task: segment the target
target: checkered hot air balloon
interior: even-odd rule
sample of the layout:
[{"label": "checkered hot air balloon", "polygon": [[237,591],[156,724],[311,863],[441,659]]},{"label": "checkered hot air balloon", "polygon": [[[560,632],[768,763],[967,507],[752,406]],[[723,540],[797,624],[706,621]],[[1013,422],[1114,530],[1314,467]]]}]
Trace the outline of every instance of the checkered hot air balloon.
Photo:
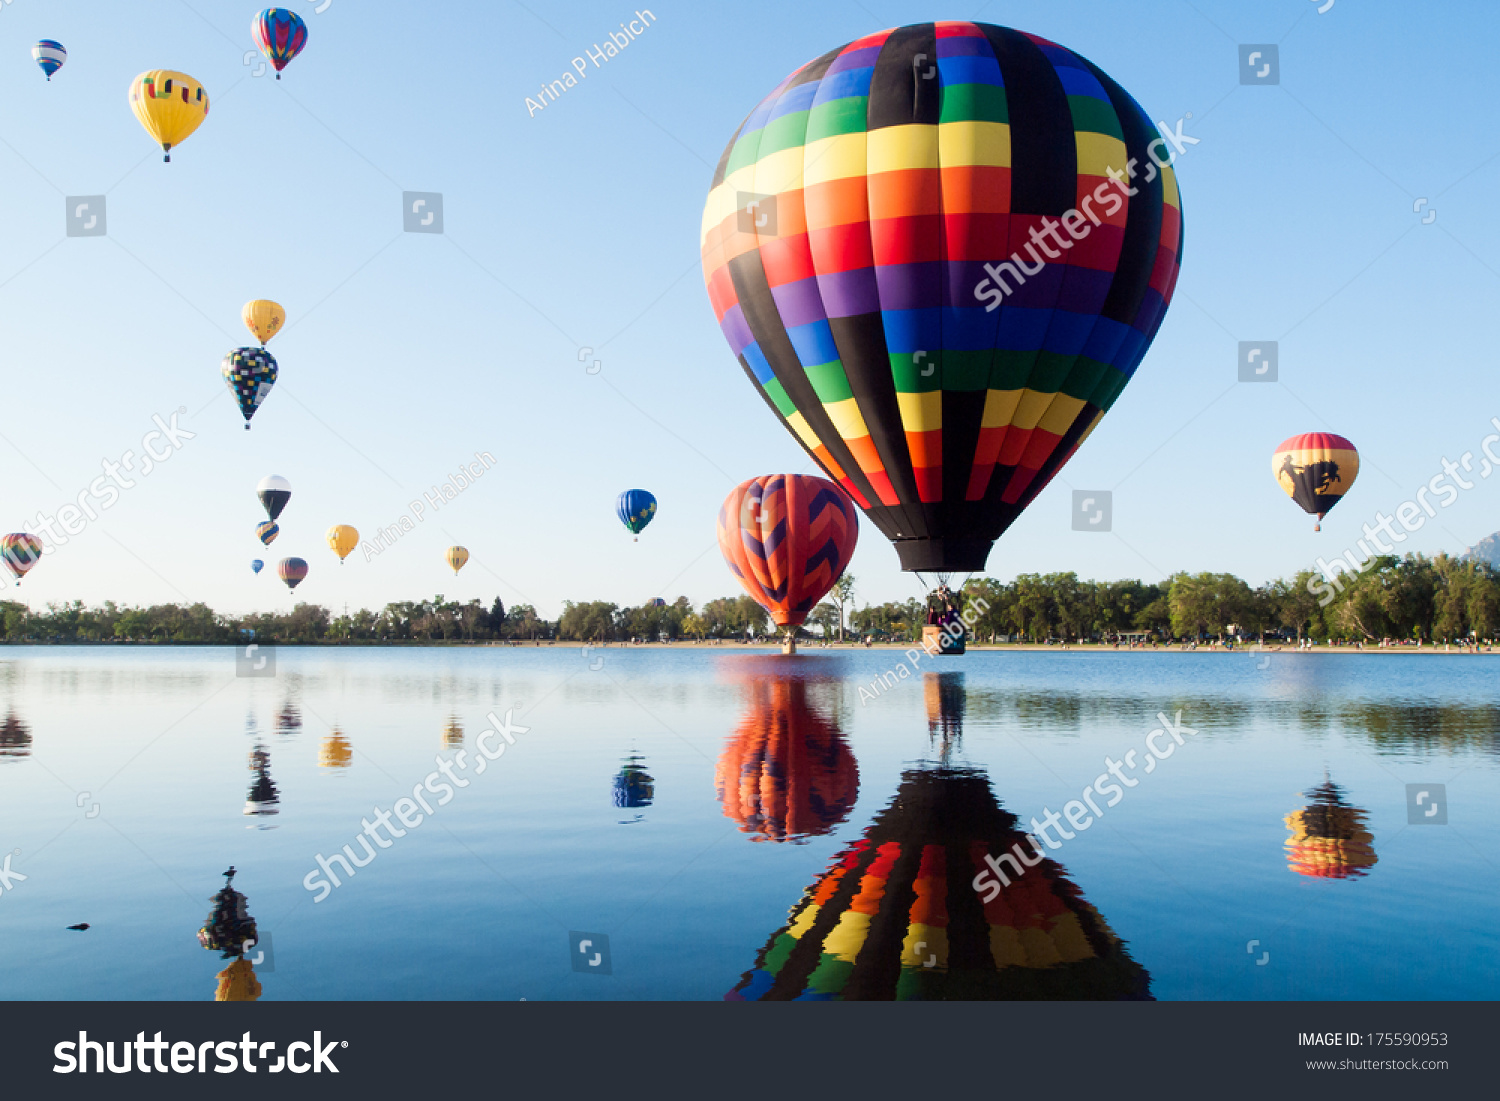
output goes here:
[{"label": "checkered hot air balloon", "polygon": [[1180,204],[1170,148],[1129,94],[1093,64],[1053,42],[1011,29],[973,22],[936,22],[880,31],[828,52],[785,78],[741,123],[716,168],[702,221],[701,262],[711,302],[733,353],[772,411],[896,547],[903,569],[943,574],[983,570],[991,546],[1057,473],[1108,410],[1143,359],[1171,298],[1182,250]]},{"label": "checkered hot air balloon", "polygon": [[290,61],[296,57],[306,45],[308,32],[305,22],[298,14],[288,8],[267,8],[253,17],[251,29],[254,41],[276,70],[278,81],[282,71]]},{"label": "checkered hot air balloon", "polygon": [[776,625],[796,629],[840,577],[852,557],[858,538],[858,520],[852,504],[837,486],[821,478],[793,474],[764,476],[748,480],[731,491],[720,509],[717,528],[719,545],[727,564],[749,594],[769,612]]},{"label": "checkered hot air balloon", "polygon": [[[812,885],[725,1000],[1150,1000],[1149,975],[1056,863],[1033,853],[1016,817],[1000,808],[982,771],[941,767],[906,771],[894,800]],[[978,877],[990,873],[988,862],[1019,843],[1033,861],[1002,887],[996,879],[981,893]]]},{"label": "checkered hot air balloon", "polygon": [[67,52],[61,43],[52,40],[42,39],[32,46],[31,53],[34,60],[42,70],[49,82],[51,78],[66,62]]},{"label": "checkered hot air balloon", "polygon": [[221,370],[226,383],[234,392],[248,432],[251,419],[272,388],[278,376],[278,367],[275,359],[262,347],[241,347],[227,354],[222,361]]}]

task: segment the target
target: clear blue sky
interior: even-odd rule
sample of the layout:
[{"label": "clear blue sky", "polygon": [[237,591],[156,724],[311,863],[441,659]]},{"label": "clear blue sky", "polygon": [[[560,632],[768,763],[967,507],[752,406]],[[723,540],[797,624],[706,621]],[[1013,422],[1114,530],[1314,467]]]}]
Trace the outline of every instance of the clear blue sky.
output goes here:
[{"label": "clear blue sky", "polygon": [[[302,555],[313,567],[296,597],[339,608],[435,594],[532,603],[552,617],[566,598],[638,603],[657,595],[701,600],[738,591],[714,544],[715,511],[733,483],[756,474],[812,469],[745,380],[715,324],[698,267],[699,218],[714,164],[743,115],[790,70],[871,30],[937,18],[977,18],[1044,35],[1084,54],[1121,82],[1154,117],[1201,140],[1178,160],[1187,245],[1175,300],[1147,359],[1102,426],[990,555],[991,574],[1075,569],[1082,577],[1159,579],[1178,569],[1234,571],[1256,584],[1342,550],[1379,508],[1388,512],[1485,435],[1500,406],[1493,362],[1500,144],[1494,124],[1496,9],[1477,0],[1424,8],[1377,0],[1291,0],[972,3],[952,9],[900,2],[459,2],[417,5],[384,0],[297,2],[311,40],[279,84],[243,62],[256,5],[218,0],[19,0],[0,10],[0,325],[5,359],[0,530],[21,530],[40,509],[54,513],[175,409],[196,437],[34,571],[21,592],[31,600],[203,601],[234,612],[291,606],[271,571],[251,576],[250,559]],[[1286,436],[1316,429],[1349,435],[1365,460],[1359,482],[1319,535],[1271,480],[1270,451]],[[129,79],[158,66],[202,79],[213,100],[208,120],[165,164],[127,107]],[[247,434],[218,370],[224,352],[249,341],[238,312],[252,296],[279,299],[291,320],[271,345],[283,375]],[[357,550],[340,569],[322,534],[334,522],[373,533],[478,450],[493,453],[498,466],[370,563]],[[1472,489],[1402,548],[1457,551],[1500,527],[1500,475]],[[524,101],[642,6],[658,19],[639,39],[533,118]],[[852,566],[862,603],[921,592],[868,523]],[[254,483],[274,472],[295,487],[277,543],[260,548]],[[1237,340],[1280,340],[1280,384],[1236,384]],[[1114,490],[1114,533],[1073,533],[1070,488]],[[65,238],[65,196],[107,194],[107,238]],[[402,233],[402,190],[442,192],[446,234]],[[1282,84],[1241,87],[1237,43],[1279,43]],[[657,494],[659,516],[635,544],[614,518],[615,495],[634,486]],[[41,36],[63,41],[70,60],[49,85],[27,53]],[[457,581],[441,562],[451,541],[474,553]]]}]

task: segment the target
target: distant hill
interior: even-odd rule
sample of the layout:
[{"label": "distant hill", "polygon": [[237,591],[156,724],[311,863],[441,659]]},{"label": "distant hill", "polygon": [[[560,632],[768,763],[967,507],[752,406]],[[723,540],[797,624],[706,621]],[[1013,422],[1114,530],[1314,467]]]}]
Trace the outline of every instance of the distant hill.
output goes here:
[{"label": "distant hill", "polygon": [[1473,560],[1486,562],[1500,570],[1500,531],[1488,536],[1466,551],[1464,557]]}]

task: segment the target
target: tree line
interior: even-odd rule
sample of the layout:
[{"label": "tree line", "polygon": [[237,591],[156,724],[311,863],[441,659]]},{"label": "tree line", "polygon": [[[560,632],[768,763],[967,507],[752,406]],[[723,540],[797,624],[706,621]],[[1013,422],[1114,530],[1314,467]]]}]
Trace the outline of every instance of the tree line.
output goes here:
[{"label": "tree line", "polygon": [[[962,590],[965,602],[980,610],[973,633],[976,641],[1111,641],[1130,636],[1167,640],[1238,637],[1360,641],[1395,640],[1443,641],[1500,635],[1500,573],[1487,563],[1447,555],[1373,558],[1362,571],[1340,574],[1334,586],[1313,570],[1255,587],[1228,573],[1177,573],[1163,582],[1081,580],[1075,573],[1023,574],[1006,583],[989,577],[971,580]],[[297,604],[292,611],[236,617],[217,613],[203,603],[128,607],[109,602],[89,608],[77,600],[30,613],[22,603],[0,600],[0,639],[6,642],[92,642],[233,643],[252,638],[265,643],[418,642],[641,641],[762,637],[775,633],[768,613],[748,595],[718,598],[696,607],[685,597],[630,607],[604,601],[566,601],[557,620],[546,620],[530,605],[447,601],[440,595],[428,600],[406,601],[340,615],[318,605]],[[815,607],[801,633],[805,636],[871,638],[883,641],[916,642],[926,621],[926,601],[915,599],[856,607],[854,578],[846,574],[828,600]]]}]

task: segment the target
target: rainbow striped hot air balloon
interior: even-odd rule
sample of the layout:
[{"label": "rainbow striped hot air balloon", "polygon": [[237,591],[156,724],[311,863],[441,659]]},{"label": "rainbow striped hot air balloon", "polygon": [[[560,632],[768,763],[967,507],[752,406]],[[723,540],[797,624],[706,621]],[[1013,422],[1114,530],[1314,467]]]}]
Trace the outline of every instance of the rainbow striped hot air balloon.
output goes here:
[{"label": "rainbow striped hot air balloon", "polygon": [[718,542],[726,562],[749,594],[769,612],[776,625],[796,629],[840,577],[854,552],[858,535],[858,520],[852,504],[838,487],[823,479],[802,475],[770,475],[748,480],[733,489],[721,507],[718,518]]},{"label": "rainbow striped hot air balloon", "polygon": [[18,587],[25,575],[39,562],[44,550],[42,540],[33,534],[25,533],[11,533],[0,538],[0,555],[15,578]]},{"label": "rainbow striped hot air balloon", "polygon": [[31,54],[34,60],[42,70],[49,82],[51,78],[66,62],[67,52],[61,43],[51,40],[44,39],[37,42],[31,49]]},{"label": "rainbow striped hot air balloon", "polygon": [[1316,432],[1290,437],[1278,447],[1272,458],[1272,469],[1279,485],[1305,512],[1316,515],[1315,531],[1321,531],[1320,521],[1343,497],[1352,486],[1359,469],[1358,454],[1353,444],[1344,437],[1332,433]]},{"label": "rainbow striped hot air balloon", "polygon": [[253,39],[277,72],[277,80],[281,79],[281,72],[305,47],[308,36],[307,26],[302,18],[295,12],[286,8],[268,8],[257,14],[252,21],[251,30]]},{"label": "rainbow striped hot air balloon", "polygon": [[1139,365],[1171,301],[1182,250],[1180,203],[1169,149],[1142,108],[1102,70],[1058,44],[1016,30],[972,22],[937,22],[878,32],[826,53],[790,75],[748,114],[721,157],[702,217],[701,255],[709,297],[732,351],[774,414],[895,545],[904,569],[944,574],[983,570],[991,546],[1056,474],[1111,406]]},{"label": "rainbow striped hot air balloon", "polygon": [[279,535],[279,525],[273,521],[266,521],[256,525],[256,535],[268,547]]}]

